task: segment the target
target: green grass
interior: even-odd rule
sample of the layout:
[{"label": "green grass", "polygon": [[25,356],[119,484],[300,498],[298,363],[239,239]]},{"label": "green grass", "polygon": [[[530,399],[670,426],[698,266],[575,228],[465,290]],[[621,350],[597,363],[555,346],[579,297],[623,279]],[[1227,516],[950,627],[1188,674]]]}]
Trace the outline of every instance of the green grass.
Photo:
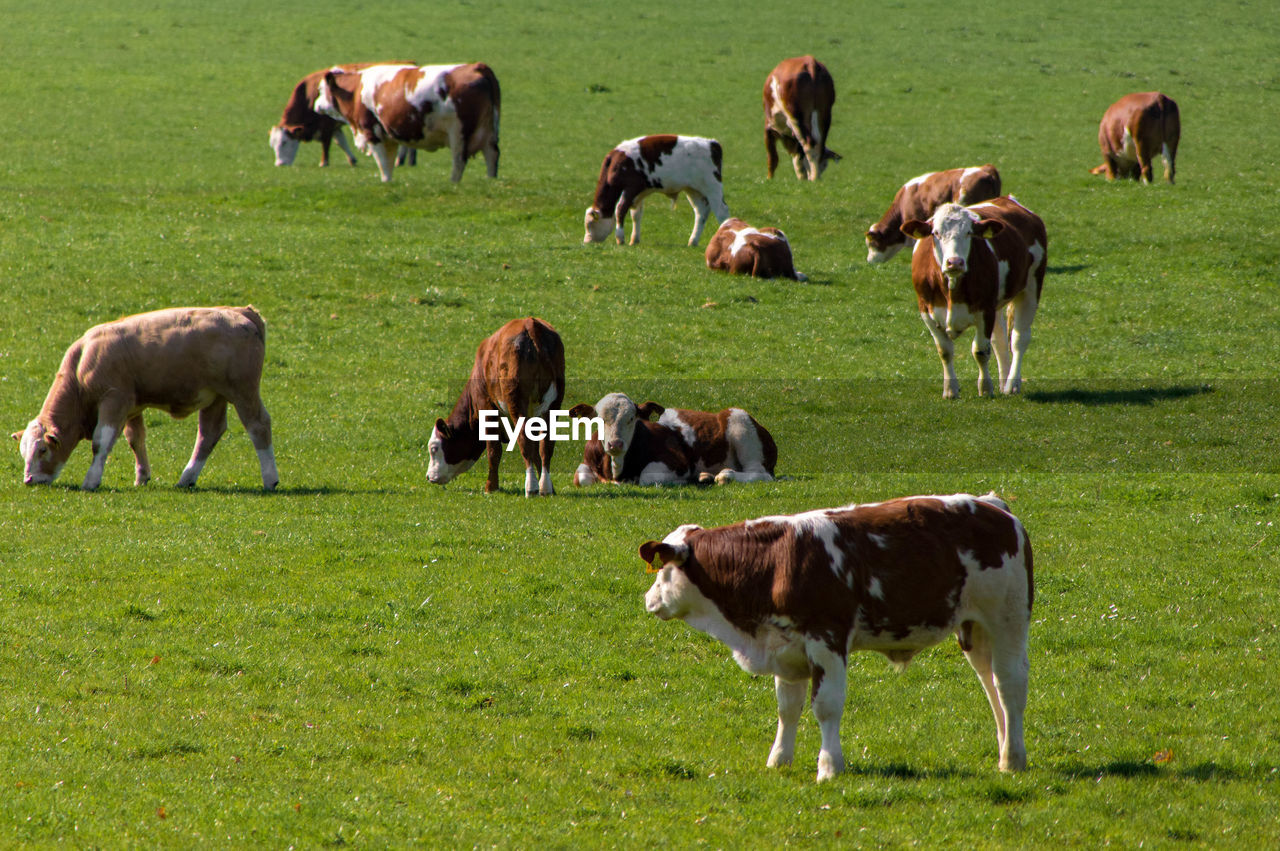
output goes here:
[{"label": "green grass", "polygon": [[[249,441],[235,422],[192,494],[172,488],[194,442],[195,423],[147,415],[154,482],[135,490],[127,448],[117,446],[99,494],[78,492],[90,455],[82,446],[52,488],[24,489],[16,451],[0,471],[0,630],[0,836],[31,845],[226,845],[777,846],[1275,845],[1280,743],[1279,537],[1277,193],[1280,19],[1256,4],[1016,5],[995,16],[940,3],[814,8],[492,3],[351,9],[341,4],[5,4],[5,147],[0,178],[0,415],[13,431],[35,415],[67,345],[94,322],[171,304],[255,303],[270,324],[263,396],[273,418],[282,490],[264,496]],[[775,720],[771,682],[747,677],[709,637],[644,615],[638,544],[674,528],[912,493],[994,489],[1007,496],[1033,536],[1037,571],[1025,775],[997,775],[994,730],[979,686],[954,647],[938,647],[898,676],[877,656],[854,657],[843,735],[850,770],[832,783],[814,785],[818,730],[806,717],[793,769],[764,769]],[[452,405],[479,341],[507,319],[535,313],[553,322],[566,341],[570,403],[618,390],[688,408],[744,404],[778,438],[780,482],[729,488],[571,488],[580,445],[557,450],[555,499],[524,501],[520,463],[504,460],[502,493],[486,497],[478,470],[441,489],[425,482],[429,425]],[[961,357],[962,400],[944,404],[937,356],[916,313],[906,258],[868,268],[861,236],[904,180],[927,170],[988,161],[1048,226],[1050,271],[1019,398],[978,400],[972,359]],[[442,152],[380,184],[371,160],[319,170],[317,145],[304,146],[293,169],[273,169],[265,138],[296,78],[335,60],[489,61],[504,88],[501,178],[489,182],[477,160],[454,187]],[[690,210],[650,203],[643,247],[581,246],[581,222],[603,154],[621,138],[670,131],[716,136],[724,145],[726,198],[736,216],[786,229],[807,286],[711,274],[686,241]],[[845,156],[815,185],[764,177],[759,86],[777,60],[810,51],[829,65],[839,89],[831,146]],[[1122,93],[1159,88],[1180,102],[1184,123],[1177,186],[1108,185],[1092,175],[1100,113]]]}]

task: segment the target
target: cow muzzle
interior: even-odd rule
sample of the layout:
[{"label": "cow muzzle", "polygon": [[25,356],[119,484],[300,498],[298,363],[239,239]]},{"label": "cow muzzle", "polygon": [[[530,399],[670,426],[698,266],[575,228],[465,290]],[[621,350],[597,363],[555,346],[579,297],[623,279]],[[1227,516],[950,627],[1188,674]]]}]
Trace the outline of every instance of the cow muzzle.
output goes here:
[{"label": "cow muzzle", "polygon": [[616,457],[623,455],[625,448],[621,440],[616,439],[608,442],[606,446],[606,452],[610,455]]}]

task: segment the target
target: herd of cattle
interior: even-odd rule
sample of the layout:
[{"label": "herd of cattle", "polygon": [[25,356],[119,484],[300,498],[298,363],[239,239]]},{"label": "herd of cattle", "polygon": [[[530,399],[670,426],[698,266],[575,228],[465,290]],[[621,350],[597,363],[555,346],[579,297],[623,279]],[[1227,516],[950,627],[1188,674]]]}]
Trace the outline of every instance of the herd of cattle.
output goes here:
[{"label": "herd of cattle", "polygon": [[[918,652],[954,634],[982,684],[995,719],[1001,771],[1026,767],[1023,727],[1029,665],[1027,647],[1033,591],[1032,551],[1026,531],[999,497],[956,494],[765,517],[711,530],[688,524],[638,550],[656,576],[644,604],[658,619],[680,619],[726,643],[745,671],[775,676],[779,726],[767,765],[790,764],[807,685],[821,733],[818,780],[843,770],[839,736],[849,651],[874,649],[902,667]],[[234,406],[258,455],[264,489],[278,485],[269,416],[259,395],[266,327],[252,306],[159,309],[92,327],[68,349],[39,414],[18,434],[26,484],[52,483],[79,442],[89,439],[94,454],[82,488],[97,489],[109,453],[122,432],[135,456],[137,486],[150,480],[142,411],[156,407],[180,418],[199,411],[197,443],[177,485],[192,487],[227,426],[227,405]],[[1016,393],[1047,266],[1047,235],[1040,218],[1004,191],[996,167],[985,165],[924,174],[901,186],[884,216],[865,233],[869,263],[885,262],[913,239],[911,270],[920,312],[944,364],[944,397],[958,396],[953,342],[972,325],[981,396],[994,394],[987,363],[994,347],[1001,392]],[[482,152],[490,178],[498,170],[500,87],[485,64],[427,66],[399,63],[335,65],[300,80],[270,138],[277,165],[291,165],[301,142],[319,140],[325,166],[333,138],[355,163],[340,126],[351,126],[356,147],[375,158],[383,181],[390,181],[399,153],[450,147],[455,183],[471,157]],[[738,273],[801,280],[783,231],[731,218],[724,199],[720,142],[694,136],[652,135],[624,141],[606,155],[585,221],[585,243],[623,239],[623,219],[631,214],[631,244],[639,242],[643,200],[648,194],[687,195],[696,215],[689,245],[697,245],[711,212],[720,224],[706,251],[707,266]],[[569,413],[601,420],[604,433],[588,441],[572,483],[615,482],[645,484],[773,480],[778,450],[771,433],[740,407],[708,412],[637,403],[620,391]],[[448,418],[437,418],[429,438],[428,480],[443,485],[488,455],[487,493],[497,489],[502,443],[480,438],[479,411],[496,409],[509,418],[559,410],[565,395],[565,348],[551,324],[533,317],[509,321],[480,344],[471,376]],[[817,180],[838,155],[826,146],[835,94],[831,74],[807,55],[783,61],[767,76],[763,92],[768,175],[773,177],[781,141],[800,179]],[[1176,103],[1156,92],[1128,95],[1107,110],[1098,133],[1104,161],[1094,172],[1149,181],[1157,152],[1172,183],[1180,125]],[[519,435],[527,496],[554,494],[550,473],[554,441]]]}]

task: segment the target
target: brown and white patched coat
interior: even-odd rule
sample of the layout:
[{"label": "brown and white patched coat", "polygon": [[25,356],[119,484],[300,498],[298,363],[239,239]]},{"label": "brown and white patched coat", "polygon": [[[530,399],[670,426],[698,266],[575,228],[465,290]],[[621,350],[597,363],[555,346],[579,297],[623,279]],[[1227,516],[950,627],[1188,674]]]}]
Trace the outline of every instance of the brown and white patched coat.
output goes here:
[{"label": "brown and white patched coat", "polygon": [[705,257],[708,268],[761,278],[783,277],[805,282],[807,277],[795,270],[790,244],[786,236],[780,229],[773,227],[754,228],[734,216],[723,222],[709,242]]},{"label": "brown and white patched coat", "polygon": [[901,668],[917,653],[954,635],[979,678],[996,721],[999,770],[1022,770],[1026,765],[1023,725],[1029,671],[1028,640],[1033,593],[1032,551],[1026,531],[1000,498],[959,495],[914,497],[758,519],[711,529],[684,524],[660,541],[643,543],[638,554],[657,574],[645,597],[646,609],[661,620],[678,619],[728,645],[740,667],[752,674],[774,676],[778,708],[778,729],[767,763],[770,767],[792,763],[799,720],[810,685],[813,711],[822,732],[816,779],[825,781],[845,768],[838,730],[845,703],[848,654],[856,650],[877,650]]},{"label": "brown and white patched coat", "polygon": [[623,220],[630,212],[632,224],[631,245],[639,243],[644,198],[653,193],[665,194],[674,202],[679,192],[684,192],[694,210],[695,220],[688,245],[696,246],[711,212],[721,223],[730,216],[724,200],[722,177],[722,150],[718,141],[707,138],[666,134],[639,137],[621,142],[607,155],[602,163],[593,202],[584,215],[584,244],[603,242],[613,233],[619,245],[623,242]]},{"label": "brown and white patched coat", "polygon": [[1127,177],[1151,183],[1154,157],[1158,154],[1164,159],[1164,177],[1170,184],[1174,183],[1176,154],[1180,137],[1180,114],[1176,102],[1160,92],[1146,92],[1126,95],[1108,108],[1100,122],[1098,138],[1104,162],[1091,171],[1095,174],[1105,174],[1108,180]]},{"label": "brown and white patched coat", "polygon": [[905,183],[897,192],[891,204],[879,221],[868,229],[865,238],[868,250],[867,261],[871,263],[885,262],[898,253],[909,240],[901,230],[901,226],[905,221],[929,219],[941,204],[954,203],[966,206],[1001,196],[1001,179],[998,171],[991,163],[980,166],[954,169],[923,174]]},{"label": "brown and white patched coat", "polygon": [[776,145],[779,140],[792,158],[796,175],[799,179],[818,180],[830,162],[838,161],[842,157],[827,147],[835,94],[834,82],[827,67],[810,55],[783,60],[767,77],[763,89],[763,98],[768,177],[772,179],[779,160]]}]

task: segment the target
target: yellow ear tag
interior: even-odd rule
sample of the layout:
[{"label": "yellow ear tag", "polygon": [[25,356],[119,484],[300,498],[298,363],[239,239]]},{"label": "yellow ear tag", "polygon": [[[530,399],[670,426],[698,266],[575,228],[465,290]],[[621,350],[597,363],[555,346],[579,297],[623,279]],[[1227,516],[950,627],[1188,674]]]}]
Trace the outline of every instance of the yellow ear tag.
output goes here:
[{"label": "yellow ear tag", "polygon": [[656,554],[653,559],[646,568],[646,574],[655,574],[660,572],[663,566],[661,556]]}]

